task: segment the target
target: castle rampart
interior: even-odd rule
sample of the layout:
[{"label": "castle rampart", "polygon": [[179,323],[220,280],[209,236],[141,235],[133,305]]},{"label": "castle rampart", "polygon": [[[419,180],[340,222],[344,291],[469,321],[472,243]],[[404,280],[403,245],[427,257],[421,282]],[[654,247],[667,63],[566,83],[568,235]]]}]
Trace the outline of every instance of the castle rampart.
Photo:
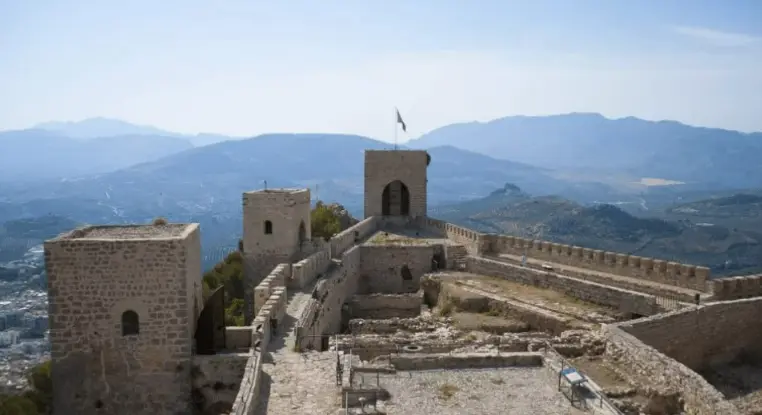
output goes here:
[{"label": "castle rampart", "polygon": [[606,353],[609,358],[631,368],[631,374],[636,374],[635,384],[644,382],[663,393],[681,393],[688,409],[702,415],[729,414],[740,414],[737,408],[696,372],[711,366],[722,365],[742,354],[759,354],[762,349],[762,325],[758,317],[762,311],[762,297],[750,299],[711,303],[682,310],[627,322],[603,326],[608,342]]},{"label": "castle rampart", "polygon": [[721,278],[712,280],[711,284],[713,295],[712,299],[719,300],[732,300],[762,296],[762,274],[753,275]]},{"label": "castle rampart", "polygon": [[623,312],[641,315],[652,315],[661,311],[654,296],[633,291],[629,291],[618,288],[565,276],[546,271],[541,271],[480,257],[468,256],[467,261],[467,270],[473,273],[498,277],[528,285],[532,285],[544,288],[549,288],[565,293],[570,296],[593,303],[617,308]]},{"label": "castle rampart", "polygon": [[333,236],[330,240],[331,254],[333,258],[340,258],[345,251],[371,235],[377,230],[380,218],[376,217],[369,217],[339,233]]}]

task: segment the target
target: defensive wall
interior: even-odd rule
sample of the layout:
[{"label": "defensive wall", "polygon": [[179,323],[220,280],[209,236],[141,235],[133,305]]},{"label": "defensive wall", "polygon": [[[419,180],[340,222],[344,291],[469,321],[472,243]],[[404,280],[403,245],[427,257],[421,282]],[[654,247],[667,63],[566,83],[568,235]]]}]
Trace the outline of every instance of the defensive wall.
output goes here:
[{"label": "defensive wall", "polygon": [[608,341],[606,352],[607,356],[629,368],[629,372],[622,375],[646,386],[655,388],[666,393],[681,393],[688,409],[694,410],[696,414],[706,415],[725,414],[739,414],[739,410],[698,373],[711,366],[721,365],[745,354],[761,353],[762,347],[762,324],[759,319],[762,308],[762,297],[750,299],[717,302],[696,306],[682,310],[627,322],[604,326],[603,330]]},{"label": "defensive wall", "polygon": [[762,274],[722,278],[711,281],[713,293],[713,298],[717,300],[732,300],[762,296]]},{"label": "defensive wall", "polygon": [[707,284],[711,276],[710,268],[657,259],[592,249],[546,241],[529,239],[513,236],[480,233],[469,229],[427,217],[424,224],[433,229],[438,229],[451,240],[464,245],[471,255],[485,255],[508,254],[528,257],[590,270],[701,291],[710,291],[713,287]]}]

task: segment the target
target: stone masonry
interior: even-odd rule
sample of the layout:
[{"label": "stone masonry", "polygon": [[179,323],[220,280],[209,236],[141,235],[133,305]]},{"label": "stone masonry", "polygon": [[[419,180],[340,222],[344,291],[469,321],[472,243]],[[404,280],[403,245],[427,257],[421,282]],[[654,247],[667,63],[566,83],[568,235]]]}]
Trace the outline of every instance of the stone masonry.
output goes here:
[{"label": "stone masonry", "polygon": [[311,240],[310,201],[310,189],[268,189],[243,193],[243,250],[245,262],[244,289],[245,293],[245,314],[247,323],[253,318],[252,290],[278,264],[299,261],[302,244]]},{"label": "stone masonry", "polygon": [[428,152],[421,150],[367,150],[365,154],[365,166],[364,205],[365,217],[382,216],[382,196],[386,187],[396,181],[402,182],[409,193],[409,216],[416,217],[425,217],[427,212],[427,170]]},{"label": "stone masonry", "polygon": [[45,256],[49,285],[49,304],[54,414],[165,414],[188,413],[191,399],[191,374],[194,322],[200,296],[200,242],[198,225],[92,227],[73,231],[45,243]]}]

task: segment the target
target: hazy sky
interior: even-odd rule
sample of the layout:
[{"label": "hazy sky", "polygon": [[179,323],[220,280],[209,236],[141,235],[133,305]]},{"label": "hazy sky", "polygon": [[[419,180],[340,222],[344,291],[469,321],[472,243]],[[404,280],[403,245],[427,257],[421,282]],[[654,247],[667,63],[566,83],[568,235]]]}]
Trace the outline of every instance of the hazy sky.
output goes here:
[{"label": "hazy sky", "polygon": [[674,119],[693,124],[743,130],[762,130],[762,1],[629,0],[472,0],[307,0],[301,1],[209,0],[0,0],[0,129],[25,128],[41,121],[76,120],[97,116],[112,117],[180,132],[213,132],[237,135],[253,135],[265,132],[353,132],[389,141],[394,137],[394,106],[398,107],[409,126],[407,137],[400,132],[400,142],[452,122],[487,120],[515,114],[533,115],[573,112],[599,112],[610,117],[636,116],[648,119]]}]

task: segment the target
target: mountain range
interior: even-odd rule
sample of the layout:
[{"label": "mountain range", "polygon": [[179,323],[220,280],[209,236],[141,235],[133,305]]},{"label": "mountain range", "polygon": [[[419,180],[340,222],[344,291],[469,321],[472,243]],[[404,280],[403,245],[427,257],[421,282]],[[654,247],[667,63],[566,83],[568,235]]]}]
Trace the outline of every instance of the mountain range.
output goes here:
[{"label": "mountain range", "polygon": [[[190,136],[108,119],[94,119],[76,123],[44,123],[33,129],[0,133],[0,224],[11,222],[10,230],[40,222],[47,230],[74,223],[141,223],[162,215],[173,221],[201,222],[205,253],[212,262],[218,253],[235,246],[241,228],[240,192],[265,187],[310,187],[314,198],[343,204],[356,218],[362,216],[363,152],[367,149],[389,149],[391,144],[360,136],[333,134],[268,134],[246,139],[211,134]],[[537,223],[537,215],[554,216],[553,210],[524,208],[541,204],[555,206],[556,211],[575,211],[603,203],[617,205],[626,214],[645,219],[684,220],[674,206],[710,198],[728,197],[748,187],[762,187],[762,166],[746,162],[758,155],[759,135],[692,127],[673,122],[652,122],[630,118],[612,121],[596,114],[572,114],[546,117],[511,117],[484,124],[474,123],[444,127],[406,144],[411,148],[426,148],[430,155],[428,197],[432,216],[444,215],[442,208],[457,206],[453,221],[480,220],[488,227],[503,220],[504,212],[490,218],[489,211],[511,208]],[[510,183],[533,201],[520,206],[494,196],[482,198],[499,188],[505,193],[504,183]],[[590,243],[605,243],[608,233],[595,231],[588,235]],[[626,223],[629,217],[612,215],[610,221]],[[732,154],[742,154],[736,163],[729,162]],[[193,139],[215,141],[206,146]],[[504,232],[514,228],[495,225]],[[623,251],[635,246],[620,246]]]},{"label": "mountain range", "polygon": [[572,172],[599,181],[608,182],[612,172],[619,176],[658,178],[695,184],[705,187],[724,188],[762,187],[762,164],[757,161],[762,152],[762,133],[745,133],[720,129],[689,126],[675,121],[652,122],[636,118],[609,119],[598,114],[574,113],[570,114],[538,117],[511,116],[484,123],[474,122],[444,126],[407,143],[409,147],[420,148],[448,145],[495,157],[547,168]]}]

